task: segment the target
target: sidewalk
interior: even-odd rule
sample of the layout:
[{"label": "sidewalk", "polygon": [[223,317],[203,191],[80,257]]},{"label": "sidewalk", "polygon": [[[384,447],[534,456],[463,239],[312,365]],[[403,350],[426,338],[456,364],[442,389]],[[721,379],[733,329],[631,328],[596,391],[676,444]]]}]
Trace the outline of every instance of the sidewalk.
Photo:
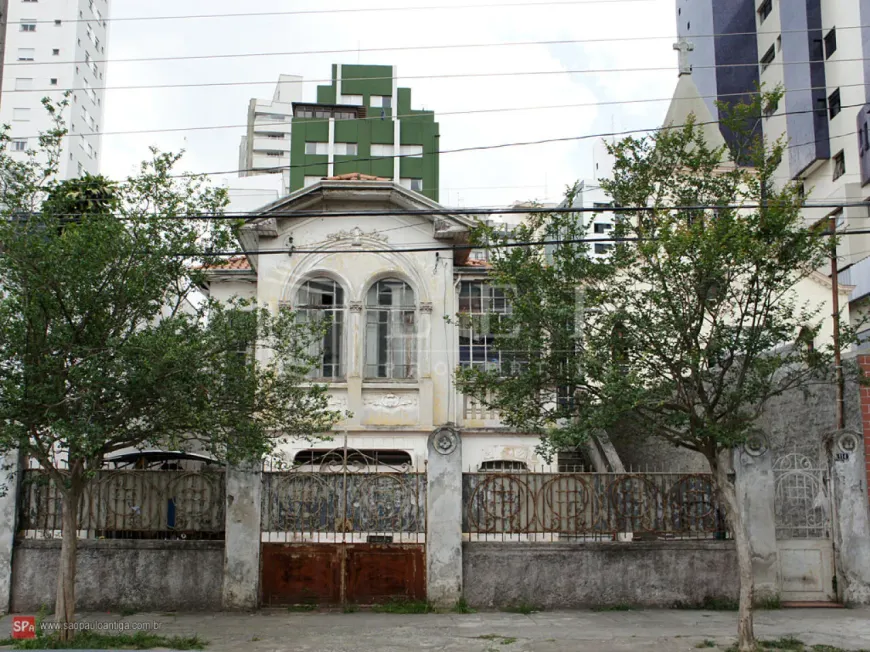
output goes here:
[{"label": "sidewalk", "polygon": [[[252,614],[228,613],[187,614],[137,614],[123,618],[114,614],[85,614],[81,619],[96,622],[159,622],[157,633],[168,636],[197,634],[209,641],[206,651],[229,652],[234,650],[313,652],[397,652],[428,650],[464,652],[540,652],[693,651],[705,640],[715,641],[721,649],[734,641],[736,616],[733,612],[647,610],[620,612],[546,612],[527,615],[503,613],[397,615],[366,613],[292,613],[282,610],[268,610]],[[760,612],[756,617],[756,634],[762,639],[777,639],[791,634],[809,644],[826,644],[848,650],[870,649],[870,608],[851,609],[785,610]],[[10,616],[0,618],[0,635],[9,636]]]}]

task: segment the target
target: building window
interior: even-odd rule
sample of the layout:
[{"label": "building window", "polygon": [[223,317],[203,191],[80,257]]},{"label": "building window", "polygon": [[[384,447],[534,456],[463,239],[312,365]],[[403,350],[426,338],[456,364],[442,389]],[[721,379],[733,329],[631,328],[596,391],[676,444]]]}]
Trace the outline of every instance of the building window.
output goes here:
[{"label": "building window", "polygon": [[405,451],[390,449],[363,449],[359,450],[323,449],[310,449],[297,452],[293,460],[294,465],[305,465],[318,466],[323,470],[332,467],[341,467],[346,464],[351,465],[356,469],[375,468],[381,466],[412,468],[413,462],[410,454]]},{"label": "building window", "polygon": [[54,23],[55,26],[60,26],[62,25],[62,21],[60,20],[55,20]]},{"label": "building window", "polygon": [[341,155],[356,156],[358,153],[358,143],[334,143],[334,155]]},{"label": "building window", "polygon": [[502,290],[482,281],[463,281],[460,286],[459,303],[459,362],[462,367],[478,368],[484,370],[501,370],[503,361],[502,353],[497,346],[495,334],[496,326],[510,311],[507,299]]},{"label": "building window", "polygon": [[336,111],[334,114],[334,118],[337,120],[351,120],[356,119],[357,115],[355,113],[347,111]]},{"label": "building window", "polygon": [[403,187],[416,192],[423,192],[423,180],[414,178],[400,178],[400,185]]},{"label": "building window", "polygon": [[757,10],[759,17],[761,23],[763,23],[770,14],[772,12],[773,4],[772,0],[764,0]]},{"label": "building window", "polygon": [[768,100],[763,108],[764,117],[768,118],[775,114],[779,107],[779,100],[777,99],[775,100]]},{"label": "building window", "polygon": [[385,279],[378,282],[369,289],[366,300],[365,369],[365,378],[392,379],[413,379],[416,375],[416,309],[414,292],[405,282],[395,279]]},{"label": "building window", "polygon": [[775,46],[771,45],[760,61],[761,69],[762,73],[768,68],[775,58]]},{"label": "building window", "polygon": [[303,109],[301,108],[296,110],[295,115],[296,118],[313,118],[313,111],[309,109]]},{"label": "building window", "polygon": [[328,155],[329,145],[325,142],[305,142],[305,155]]},{"label": "building window", "polygon": [[824,36],[825,58],[830,58],[837,48],[836,28],[833,28]]},{"label": "building window", "polygon": [[343,330],[346,309],[343,288],[333,280],[326,278],[315,278],[304,283],[297,293],[295,309],[301,320],[307,323],[321,324],[327,329],[320,341],[312,343],[309,354],[318,360],[316,366],[309,372],[309,376],[316,378],[343,378]]},{"label": "building window", "polygon": [[608,243],[607,244],[603,243],[594,243],[594,253],[600,255],[607,254],[613,247],[613,245]]},{"label": "building window", "polygon": [[27,143],[27,139],[14,139],[12,142],[12,150],[16,152],[22,152],[26,151]]},{"label": "building window", "polygon": [[20,32],[36,32],[36,19],[21,19],[20,24]]},{"label": "building window", "polygon": [[30,108],[13,108],[13,121],[30,121]]},{"label": "building window", "polygon": [[20,61],[34,61],[35,49],[31,48],[18,48],[18,54],[17,59]]},{"label": "building window", "polygon": [[58,84],[58,79],[56,78],[50,78],[50,85],[55,86],[59,85]]},{"label": "building window", "polygon": [[31,90],[32,88],[33,78],[16,78],[15,83],[15,90]]},{"label": "building window", "polygon": [[55,56],[59,56],[60,54],[60,49],[53,49],[52,51],[52,55]]},{"label": "building window", "polygon": [[830,119],[834,119],[841,111],[841,104],[840,89],[837,89],[829,96],[828,101],[828,108]]},{"label": "building window", "polygon": [[394,154],[394,146],[391,144],[371,144],[371,157],[392,157]]},{"label": "building window", "polygon": [[339,103],[345,105],[363,105],[364,100],[362,95],[341,95],[339,99]]},{"label": "building window", "polygon": [[391,108],[392,102],[392,96],[386,96],[372,95],[370,98],[370,106],[373,108]]},{"label": "building window", "polygon": [[833,179],[836,180],[843,176],[846,172],[846,168],[845,157],[844,151],[841,151],[833,157]]},{"label": "building window", "polygon": [[613,224],[601,223],[595,223],[594,226],[594,234],[603,234],[609,232],[613,228]]},{"label": "building window", "polygon": [[332,112],[329,110],[314,110],[314,117],[317,119],[328,119],[332,117]]}]

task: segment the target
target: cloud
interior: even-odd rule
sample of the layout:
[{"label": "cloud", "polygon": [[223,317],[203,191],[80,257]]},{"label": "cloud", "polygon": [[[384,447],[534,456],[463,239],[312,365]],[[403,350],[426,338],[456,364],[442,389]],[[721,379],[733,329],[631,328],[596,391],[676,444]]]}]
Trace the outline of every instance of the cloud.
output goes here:
[{"label": "cloud", "polygon": [[[523,8],[495,8],[156,21],[112,22],[107,53],[111,59],[212,54],[338,49],[359,49],[359,53],[109,64],[107,78],[108,86],[258,82],[263,84],[119,91],[107,91],[105,131],[223,125],[239,125],[228,129],[113,136],[103,137],[102,171],[114,177],[126,174],[146,155],[148,146],[187,151],[182,167],[199,172],[237,169],[238,147],[250,97],[270,97],[280,72],[305,76],[305,99],[314,99],[316,82],[329,77],[331,63],[396,64],[399,76],[505,73],[664,66],[672,69],[658,73],[562,74],[400,80],[400,85],[411,87],[414,107],[432,109],[438,114],[471,110],[577,104],[670,96],[677,78],[670,39],[556,45],[365,52],[364,48],[543,40],[670,36],[674,30],[673,3],[669,0]],[[592,140],[441,155],[441,200],[446,204],[497,206],[521,199],[554,200],[574,179],[594,177]],[[628,104],[457,115],[439,115],[442,150],[597,133],[611,130],[613,126],[646,127],[660,123],[667,104]],[[231,0],[189,0],[181,6],[162,0],[144,3],[133,0],[113,0],[112,17],[238,12],[238,3]],[[287,11],[289,4],[280,0],[259,1],[254,11]],[[356,0],[351,4],[330,3],[324,7],[385,7],[385,0]],[[406,6],[436,4],[430,0],[413,0]]]}]

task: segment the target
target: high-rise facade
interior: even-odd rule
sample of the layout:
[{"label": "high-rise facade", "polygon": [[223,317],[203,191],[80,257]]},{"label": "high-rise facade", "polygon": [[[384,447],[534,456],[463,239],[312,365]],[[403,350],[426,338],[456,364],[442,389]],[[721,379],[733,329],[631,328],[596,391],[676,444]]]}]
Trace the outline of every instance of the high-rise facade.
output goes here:
[{"label": "high-rise facade", "polygon": [[103,123],[105,104],[105,85],[108,31],[109,0],[1,0],[0,7],[2,14],[2,72],[0,76],[0,124],[10,125],[11,151],[13,156],[25,156],[26,150],[38,148],[38,135],[54,126],[42,103],[44,97],[59,101],[66,91],[70,91],[69,104],[63,114],[70,135],[64,139],[58,173],[61,178],[72,178],[86,173],[99,174],[101,150],[100,129]]},{"label": "high-rise facade", "polygon": [[[788,149],[776,177],[782,183],[794,180],[802,183],[808,204],[838,204],[859,202],[870,198],[870,20],[870,0],[676,0],[679,46],[691,68],[692,79],[716,118],[714,99],[726,100],[755,91],[758,84],[769,90],[781,85],[785,93],[778,105],[766,107],[761,122],[768,142],[785,136]],[[870,309],[870,236],[858,234],[843,238],[838,251],[843,272],[839,281],[856,286],[850,298],[852,315],[860,315]],[[804,211],[808,224],[834,217],[839,230],[866,230],[869,219],[867,207],[821,208],[808,206]]]},{"label": "high-rise facade", "polygon": [[357,172],[394,181],[435,201],[439,199],[439,126],[432,111],[411,109],[411,89],[397,86],[395,66],[348,65],[336,64],[332,66],[332,84],[319,86],[315,103],[298,102],[294,104],[291,133],[290,186],[291,192],[317,182],[323,178]]},{"label": "high-rise facade", "polygon": [[303,77],[288,75],[280,75],[278,82],[271,100],[251,99],[248,110],[246,135],[242,136],[239,153],[239,176],[244,177],[265,174],[283,173],[285,179],[284,188],[289,188],[289,181],[291,138],[291,125],[293,113],[293,104],[302,101],[303,93]]}]

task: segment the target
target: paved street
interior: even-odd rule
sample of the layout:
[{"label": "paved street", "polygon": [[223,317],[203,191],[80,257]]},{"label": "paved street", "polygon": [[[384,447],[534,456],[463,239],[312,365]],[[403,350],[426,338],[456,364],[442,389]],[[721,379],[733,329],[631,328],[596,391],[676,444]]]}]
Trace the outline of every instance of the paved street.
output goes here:
[{"label": "paved street", "polygon": [[[575,652],[585,650],[598,652],[617,651],[689,651],[705,640],[715,641],[721,648],[732,642],[735,629],[735,614],[727,612],[645,610],[622,612],[550,612],[527,615],[503,613],[401,615],[364,613],[295,613],[273,610],[252,614],[137,614],[121,619],[118,615],[88,614],[85,619],[95,621],[160,622],[159,634],[199,635],[211,642],[206,649],[215,652],[227,652],[235,650],[313,652],[403,652],[413,650],[440,650],[470,652]],[[778,638],[792,634],[809,644],[827,644],[849,650],[870,649],[870,608],[852,609],[786,610],[762,612],[756,618],[757,633],[763,638]],[[9,616],[0,621],[0,631],[9,632]]]}]

